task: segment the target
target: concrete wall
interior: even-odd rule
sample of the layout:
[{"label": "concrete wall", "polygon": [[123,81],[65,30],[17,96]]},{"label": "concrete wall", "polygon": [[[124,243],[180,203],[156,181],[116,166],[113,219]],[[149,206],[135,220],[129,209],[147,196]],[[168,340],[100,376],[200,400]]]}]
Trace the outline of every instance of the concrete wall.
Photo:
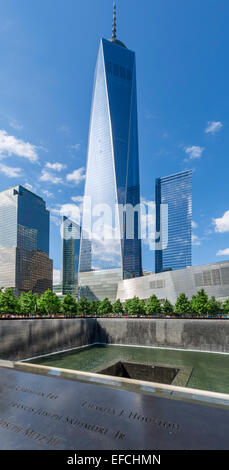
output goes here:
[{"label": "concrete wall", "polygon": [[162,347],[222,352],[229,352],[229,320],[200,320],[150,319],[76,319],[60,320],[0,321],[0,359],[13,360],[19,360],[94,343],[95,342],[119,344]]}]

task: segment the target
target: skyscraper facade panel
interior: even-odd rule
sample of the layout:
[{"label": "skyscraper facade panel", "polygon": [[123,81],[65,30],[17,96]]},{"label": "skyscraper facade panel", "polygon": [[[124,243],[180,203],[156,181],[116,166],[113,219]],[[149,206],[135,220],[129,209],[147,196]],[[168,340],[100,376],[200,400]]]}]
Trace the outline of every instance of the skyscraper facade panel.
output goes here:
[{"label": "skyscraper facade panel", "polygon": [[[157,273],[170,270],[183,269],[192,264],[192,171],[186,171],[178,174],[156,179],[156,192],[155,196],[156,202],[156,229],[158,241],[156,245],[155,258],[155,272]],[[163,207],[168,206],[168,217],[163,216]]]}]

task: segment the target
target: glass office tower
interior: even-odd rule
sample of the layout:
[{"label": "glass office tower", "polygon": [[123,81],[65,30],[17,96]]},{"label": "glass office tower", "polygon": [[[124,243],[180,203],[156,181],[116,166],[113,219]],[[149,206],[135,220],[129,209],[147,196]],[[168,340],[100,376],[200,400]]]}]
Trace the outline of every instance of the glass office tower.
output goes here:
[{"label": "glass office tower", "polygon": [[[88,153],[84,200],[79,268],[79,282],[80,296],[84,295],[88,298],[115,298],[115,285],[119,280],[130,277],[137,277],[142,275],[142,266],[140,228],[140,224],[137,211],[133,218],[133,232],[132,237],[127,237],[126,224],[126,215],[118,207],[129,205],[136,207],[140,202],[139,165],[136,80],[135,54],[116,38],[116,25],[114,16],[113,36],[112,40],[101,40],[96,68],[89,135]],[[89,228],[88,219],[89,203],[91,219]],[[105,222],[98,218],[106,213]],[[90,237],[90,228],[92,232]]]},{"label": "glass office tower", "polygon": [[72,221],[68,218],[64,216],[62,219],[62,284],[62,292],[65,296],[68,292],[76,298],[78,294],[78,276],[79,260],[80,238],[80,226]]},{"label": "glass office tower", "polygon": [[12,287],[18,295],[22,291],[31,290],[40,294],[47,289],[52,288],[52,275],[53,269],[52,262],[49,258],[49,212],[46,208],[44,200],[22,186],[16,186],[0,193],[0,287]]},{"label": "glass office tower", "polygon": [[[171,270],[183,269],[192,264],[192,171],[186,171],[177,174],[156,179],[156,192],[155,196],[156,204],[156,225],[157,239],[155,255],[155,273]],[[163,209],[162,205],[168,205],[168,218],[163,216]],[[165,249],[161,249],[163,244]]]}]

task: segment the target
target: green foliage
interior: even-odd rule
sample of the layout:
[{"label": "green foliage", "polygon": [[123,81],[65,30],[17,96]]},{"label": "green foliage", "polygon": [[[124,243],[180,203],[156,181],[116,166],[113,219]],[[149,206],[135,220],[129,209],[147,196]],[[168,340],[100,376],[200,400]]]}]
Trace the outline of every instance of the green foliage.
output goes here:
[{"label": "green foliage", "polygon": [[45,314],[52,315],[57,314],[60,312],[61,304],[60,300],[57,295],[50,290],[47,290],[38,300],[38,310],[41,314]]},{"label": "green foliage", "polygon": [[229,314],[229,299],[228,299],[224,302],[223,306],[223,310],[225,314]]},{"label": "green foliage", "polygon": [[13,289],[9,288],[8,288],[4,290],[6,291],[1,291],[0,296],[0,310],[1,314],[17,314],[18,312],[18,301],[14,293]]},{"label": "green foliage", "polygon": [[101,315],[108,315],[112,313],[112,305],[109,299],[105,298],[104,300],[100,302],[100,304],[98,308],[98,314]]},{"label": "green foliage", "polygon": [[177,314],[187,314],[191,312],[191,304],[187,297],[183,292],[177,299],[176,303],[174,307],[174,312]]},{"label": "green foliage", "polygon": [[123,311],[123,306],[119,298],[113,305],[112,308],[113,313],[116,314],[122,314],[124,310]]},{"label": "green foliage", "polygon": [[220,301],[216,301],[216,299],[213,295],[210,300],[208,302],[208,313],[213,315],[222,313],[222,305]]},{"label": "green foliage", "polygon": [[200,289],[202,290],[198,291],[197,295],[193,296],[192,299],[191,303],[192,311],[200,315],[207,315],[209,312],[209,303],[208,296],[204,290],[205,289]]},{"label": "green foliage", "polygon": [[124,307],[124,311],[129,314],[132,315],[138,315],[136,316],[144,315],[146,306],[145,305],[145,301],[142,299],[137,298],[139,297],[135,297],[132,299],[130,299],[125,302]]},{"label": "green foliage", "polygon": [[96,300],[91,300],[89,304],[89,314],[92,315],[96,315],[98,314],[98,310],[100,303],[100,301],[98,300],[94,301]]},{"label": "green foliage", "polygon": [[160,314],[162,310],[161,308],[161,304],[157,296],[153,295],[149,298],[149,299],[146,305],[146,313],[149,315],[155,315]]},{"label": "green foliage", "polygon": [[27,316],[31,315],[36,313],[38,300],[38,295],[36,294],[34,294],[30,291],[26,293],[25,292],[21,293],[21,294],[18,300],[19,309],[21,314]]},{"label": "green foliage", "polygon": [[173,305],[166,299],[162,307],[162,310],[164,314],[169,315],[167,314],[172,314],[174,310]]},{"label": "green foliage", "polygon": [[77,315],[77,304],[75,298],[69,293],[68,292],[62,300],[61,305],[61,309],[64,315],[67,316],[73,316]]},{"label": "green foliage", "polygon": [[90,307],[89,303],[85,297],[83,297],[78,301],[77,306],[77,311],[79,315],[85,316],[89,314],[90,314]]}]

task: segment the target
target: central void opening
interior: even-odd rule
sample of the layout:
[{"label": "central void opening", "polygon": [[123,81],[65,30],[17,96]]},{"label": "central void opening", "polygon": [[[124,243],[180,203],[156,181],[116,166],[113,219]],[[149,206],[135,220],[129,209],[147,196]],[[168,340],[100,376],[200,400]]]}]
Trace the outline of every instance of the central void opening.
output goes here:
[{"label": "central void opening", "polygon": [[172,384],[180,369],[165,366],[153,365],[155,364],[150,365],[142,363],[136,363],[121,361],[117,362],[97,372],[101,374],[132,379],[161,383],[166,384]]}]

